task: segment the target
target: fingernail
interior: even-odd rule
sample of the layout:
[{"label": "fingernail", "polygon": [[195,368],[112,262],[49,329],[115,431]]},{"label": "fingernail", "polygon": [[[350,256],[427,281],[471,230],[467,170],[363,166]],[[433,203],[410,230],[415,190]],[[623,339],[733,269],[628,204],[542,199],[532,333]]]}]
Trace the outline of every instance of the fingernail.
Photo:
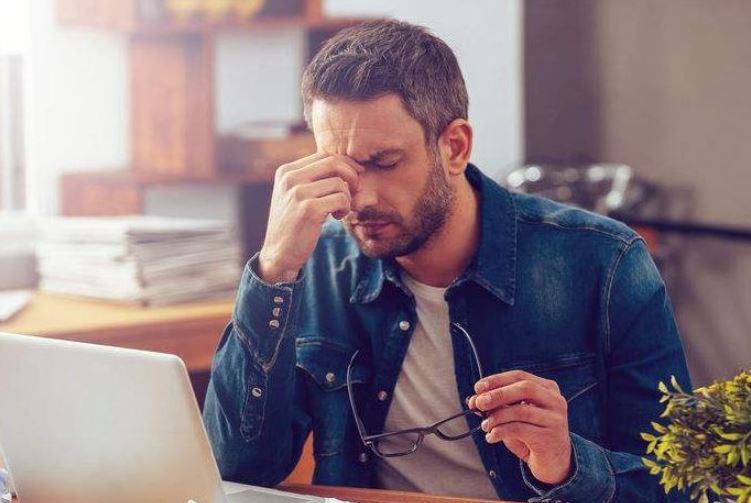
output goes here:
[{"label": "fingernail", "polygon": [[488,390],[488,383],[483,381],[478,381],[475,385],[475,390],[477,393],[481,393]]},{"label": "fingernail", "polygon": [[488,429],[489,424],[489,420],[487,419],[486,419],[482,421],[481,425],[481,429],[486,432],[488,432],[489,428]]},{"label": "fingernail", "polygon": [[491,443],[492,443],[492,435],[491,433],[487,433],[485,436],[486,442]]},{"label": "fingernail", "polygon": [[490,404],[491,403],[491,399],[489,396],[485,395],[480,397],[477,400],[478,405],[482,406],[486,406]]}]

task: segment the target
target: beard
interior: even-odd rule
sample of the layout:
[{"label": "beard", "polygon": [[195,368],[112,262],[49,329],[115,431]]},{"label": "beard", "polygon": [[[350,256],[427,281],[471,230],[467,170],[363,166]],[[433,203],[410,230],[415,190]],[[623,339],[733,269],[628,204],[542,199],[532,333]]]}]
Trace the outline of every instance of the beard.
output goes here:
[{"label": "beard", "polygon": [[456,190],[450,185],[437,152],[433,157],[433,164],[424,188],[409,219],[393,212],[383,212],[371,207],[365,208],[357,213],[356,219],[357,223],[378,222],[387,222],[394,225],[398,231],[396,236],[386,238],[375,235],[361,236],[355,232],[352,214],[344,220],[345,228],[355,239],[361,251],[368,257],[385,259],[410,255],[425,246],[429,241],[444,225],[450,214]]}]

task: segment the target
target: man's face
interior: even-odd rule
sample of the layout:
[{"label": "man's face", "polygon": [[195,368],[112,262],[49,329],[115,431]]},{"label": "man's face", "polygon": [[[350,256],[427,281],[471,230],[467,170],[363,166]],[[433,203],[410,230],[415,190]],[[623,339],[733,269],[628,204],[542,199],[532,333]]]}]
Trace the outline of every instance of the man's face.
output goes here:
[{"label": "man's face", "polygon": [[367,168],[361,176],[360,190],[352,194],[352,210],[344,219],[344,225],[354,237],[363,253],[371,257],[385,258],[409,255],[421,248],[445,224],[455,193],[437,153],[427,146],[421,125],[409,115],[397,95],[385,95],[371,101],[331,101],[315,100],[311,107],[311,123],[319,151],[348,156]]}]

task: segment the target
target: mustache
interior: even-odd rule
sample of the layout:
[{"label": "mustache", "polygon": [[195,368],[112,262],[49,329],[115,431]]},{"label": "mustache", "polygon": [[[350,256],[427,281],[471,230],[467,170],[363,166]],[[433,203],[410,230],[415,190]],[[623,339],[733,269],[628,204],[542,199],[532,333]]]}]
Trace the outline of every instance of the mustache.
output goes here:
[{"label": "mustache", "polygon": [[350,224],[360,224],[372,222],[398,222],[399,220],[398,216],[390,213],[381,212],[373,208],[367,208],[355,213],[350,213],[348,220]]}]

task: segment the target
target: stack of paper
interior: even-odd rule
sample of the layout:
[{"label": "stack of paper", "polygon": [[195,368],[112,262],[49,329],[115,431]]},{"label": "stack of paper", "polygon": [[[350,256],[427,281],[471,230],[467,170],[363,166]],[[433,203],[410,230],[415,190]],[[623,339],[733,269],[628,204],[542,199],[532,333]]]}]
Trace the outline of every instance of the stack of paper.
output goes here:
[{"label": "stack of paper", "polygon": [[232,229],[224,222],[141,216],[104,218],[58,218],[41,223],[37,251],[41,289],[50,292],[154,305],[161,305],[232,296],[235,290],[241,273],[241,251]]},{"label": "stack of paper", "polygon": [[35,234],[35,221],[30,218],[11,214],[9,215],[0,215],[0,290],[13,289],[23,289],[35,287],[37,282],[34,248]]}]

